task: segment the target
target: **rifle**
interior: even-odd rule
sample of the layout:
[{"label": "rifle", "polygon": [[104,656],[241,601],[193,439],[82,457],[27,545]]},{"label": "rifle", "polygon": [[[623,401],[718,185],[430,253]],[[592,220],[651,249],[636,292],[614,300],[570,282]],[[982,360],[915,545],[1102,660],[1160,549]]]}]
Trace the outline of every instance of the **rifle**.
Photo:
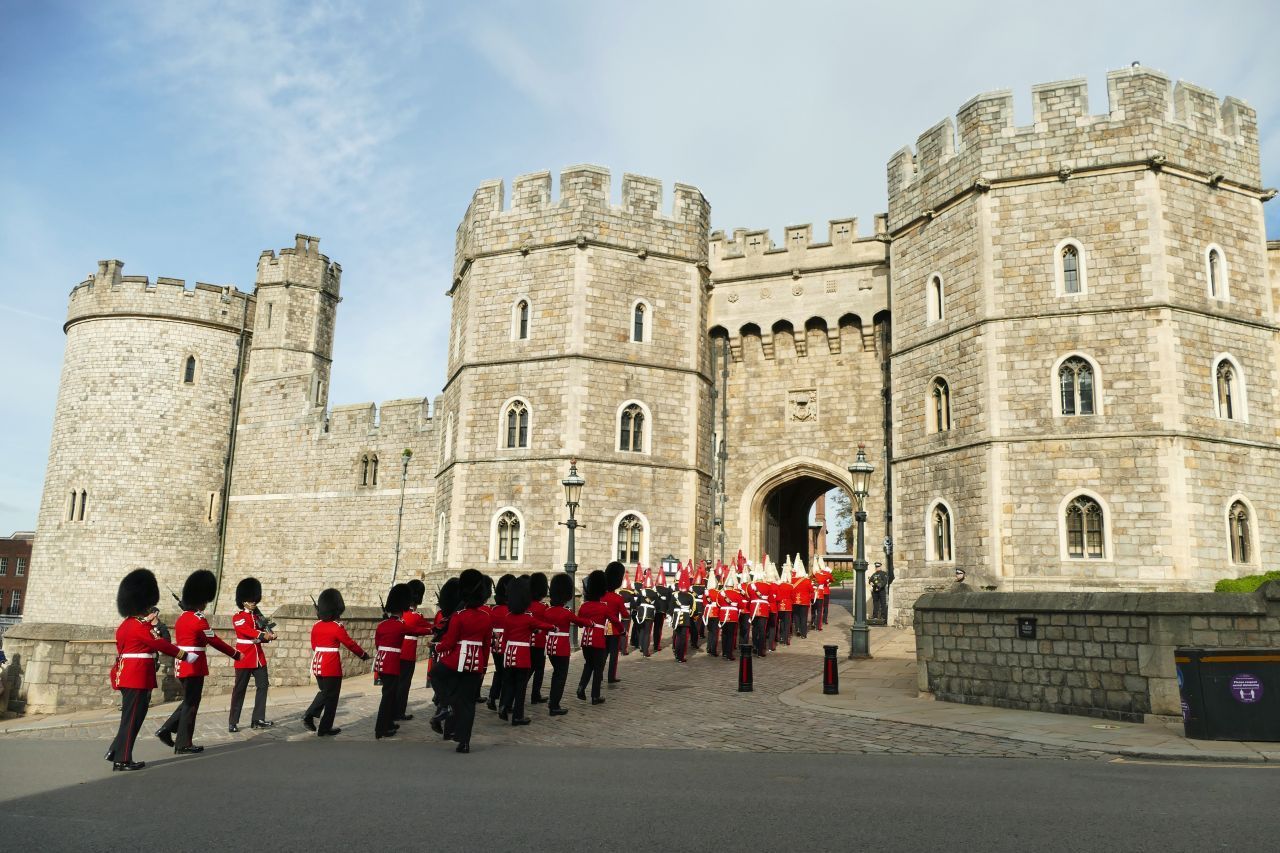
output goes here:
[{"label": "rifle", "polygon": [[313,603],[313,607],[318,618],[319,615],[318,603],[314,595],[309,595]]},{"label": "rifle", "polygon": [[386,609],[385,605],[385,601],[380,594],[378,596],[381,609],[382,609],[382,618],[389,618],[389,614]]},{"label": "rifle", "polygon": [[182,600],[174,593],[170,587],[166,583],[166,589],[170,592],[171,596],[175,601],[178,605],[180,609],[184,609]]}]

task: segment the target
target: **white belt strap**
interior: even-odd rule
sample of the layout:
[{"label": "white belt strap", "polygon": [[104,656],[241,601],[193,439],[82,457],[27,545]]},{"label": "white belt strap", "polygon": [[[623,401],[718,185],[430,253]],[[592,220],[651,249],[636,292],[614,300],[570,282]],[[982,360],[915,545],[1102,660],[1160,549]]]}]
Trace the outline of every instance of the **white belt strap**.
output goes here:
[{"label": "white belt strap", "polygon": [[154,659],[157,655],[154,653],[126,653],[119,655],[123,658],[146,659]]},{"label": "white belt strap", "polygon": [[552,631],[547,634],[550,637],[566,637],[570,636],[569,632]]},{"label": "white belt strap", "polygon": [[402,649],[399,647],[390,647],[381,646],[377,647],[378,651],[390,652],[394,652],[399,653]]},{"label": "white belt strap", "polygon": [[315,647],[313,652],[322,653],[335,653],[339,652],[339,648],[335,647]]},{"label": "white belt strap", "polygon": [[530,642],[507,641],[505,646],[512,647],[530,647]]},{"label": "white belt strap", "polygon": [[179,649],[185,652],[204,653],[206,648],[200,647],[178,646]]},{"label": "white belt strap", "polygon": [[236,641],[237,644],[260,644],[262,640],[258,639],[247,639],[237,638]]}]

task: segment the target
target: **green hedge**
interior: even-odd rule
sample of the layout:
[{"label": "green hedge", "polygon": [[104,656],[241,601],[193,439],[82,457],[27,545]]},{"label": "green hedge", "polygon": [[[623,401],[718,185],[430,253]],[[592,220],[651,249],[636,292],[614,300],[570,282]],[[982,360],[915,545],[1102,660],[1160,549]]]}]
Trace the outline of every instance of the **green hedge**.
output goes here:
[{"label": "green hedge", "polygon": [[1238,593],[1252,593],[1265,583],[1272,580],[1280,581],[1280,571],[1273,571],[1260,575],[1254,575],[1233,579],[1226,579],[1218,581],[1215,586],[1215,592]]},{"label": "green hedge", "polygon": [[852,570],[837,569],[832,571],[832,584],[838,584],[853,579],[854,573]]}]

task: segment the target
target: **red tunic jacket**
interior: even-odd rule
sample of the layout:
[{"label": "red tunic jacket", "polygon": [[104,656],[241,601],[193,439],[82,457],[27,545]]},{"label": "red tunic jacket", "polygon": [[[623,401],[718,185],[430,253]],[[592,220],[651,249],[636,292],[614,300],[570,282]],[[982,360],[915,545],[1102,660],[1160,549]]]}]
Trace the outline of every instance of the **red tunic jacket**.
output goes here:
[{"label": "red tunic jacket", "polygon": [[460,673],[484,673],[487,668],[489,646],[492,627],[491,614],[484,609],[479,607],[466,609],[450,616],[445,635],[437,645],[441,665]]},{"label": "red tunic jacket", "polygon": [[590,623],[585,626],[581,638],[581,647],[602,648],[606,648],[606,625],[610,624],[615,610],[603,601],[586,601],[579,607],[578,616]]},{"label": "red tunic jacket", "polygon": [[548,656],[567,657],[571,654],[570,633],[570,624],[576,624],[582,627],[588,627],[591,623],[575,614],[570,610],[561,606],[547,607],[541,618],[552,625],[552,629],[546,633],[545,648]]},{"label": "red tunic jacket", "polygon": [[[418,649],[417,634],[407,634],[402,644],[401,661],[416,661]],[[427,618],[415,611],[410,610],[405,612],[401,615],[405,625],[409,628],[424,626],[430,627],[430,623]],[[429,630],[423,633],[430,633]]]},{"label": "red tunic jacket", "polygon": [[508,613],[505,618],[504,645],[504,666],[525,669],[532,667],[531,652],[534,634],[538,629],[549,630],[553,627],[550,623],[536,617],[529,613],[519,614]]},{"label": "red tunic jacket", "polygon": [[[533,601],[530,604],[527,612],[536,619],[545,621],[545,612],[549,606],[542,601]],[[536,629],[533,633],[531,649],[542,649],[545,645],[547,631],[543,629]]]},{"label": "red tunic jacket", "polygon": [[409,626],[398,616],[392,616],[380,621],[375,630],[375,639],[376,653],[374,667],[374,672],[389,675],[400,675],[401,654],[405,636],[409,634],[419,636],[429,633],[432,627],[423,620],[421,625]]},{"label": "red tunic jacket", "polygon": [[719,620],[721,595],[718,589],[707,590],[705,595],[704,610],[704,620],[708,622],[713,619]]},{"label": "red tunic jacket", "polygon": [[178,647],[154,634],[152,625],[135,617],[127,617],[116,630],[116,643],[119,660],[112,671],[112,685],[114,689],[153,689],[157,686],[155,661],[157,653],[162,653],[176,658],[184,654]]},{"label": "red tunic jacket", "polygon": [[746,601],[744,595],[738,589],[729,589],[722,593],[720,608],[720,618],[723,623],[737,622]]},{"label": "red tunic jacket", "polygon": [[234,663],[235,669],[253,669],[267,665],[266,656],[261,644],[266,643],[265,632],[260,627],[255,614],[249,610],[242,609],[235,614],[232,621],[236,634],[236,644],[243,657]]},{"label": "red tunic jacket", "polygon": [[355,655],[362,658],[368,657],[363,649],[353,640],[339,621],[316,621],[311,631],[311,644],[313,651],[311,666],[312,673],[318,677],[339,677],[343,675],[339,651],[339,644],[345,646]]},{"label": "red tunic jacket", "polygon": [[769,604],[763,584],[758,582],[754,582],[748,586],[749,602],[749,614],[751,618],[767,617],[769,613]]},{"label": "red tunic jacket", "polygon": [[809,606],[813,603],[814,595],[814,587],[811,579],[805,576],[799,576],[793,583],[795,592],[794,597],[794,604],[798,606]]},{"label": "red tunic jacket", "polygon": [[496,605],[491,608],[489,613],[491,621],[491,651],[497,660],[501,660],[504,653],[504,641],[505,619],[509,611],[506,605]]},{"label": "red tunic jacket", "polygon": [[775,588],[780,612],[788,613],[791,612],[795,597],[795,589],[789,582],[782,582],[774,586]]},{"label": "red tunic jacket", "polygon": [[621,635],[623,631],[623,622],[629,618],[629,612],[625,601],[621,595],[614,591],[606,591],[599,601],[611,609],[610,621],[606,625],[606,636]]},{"label": "red tunic jacket", "polygon": [[192,665],[180,658],[177,664],[176,677],[180,679],[191,677],[203,677],[209,675],[205,646],[210,645],[227,656],[234,658],[237,650],[217,637],[203,613],[198,611],[184,611],[175,622],[172,635],[180,651],[199,654],[199,660]]}]

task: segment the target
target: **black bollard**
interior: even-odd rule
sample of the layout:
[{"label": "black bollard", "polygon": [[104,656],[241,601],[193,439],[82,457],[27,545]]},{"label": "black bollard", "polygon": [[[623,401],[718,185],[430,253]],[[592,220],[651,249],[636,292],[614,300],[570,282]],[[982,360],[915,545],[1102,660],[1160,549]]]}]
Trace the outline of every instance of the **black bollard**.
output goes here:
[{"label": "black bollard", "polygon": [[824,645],[823,682],[823,695],[835,695],[839,693],[837,662],[836,656],[838,647],[834,645]]},{"label": "black bollard", "polygon": [[744,643],[739,646],[740,659],[738,692],[753,692],[753,675],[752,654],[753,648],[750,643]]}]

